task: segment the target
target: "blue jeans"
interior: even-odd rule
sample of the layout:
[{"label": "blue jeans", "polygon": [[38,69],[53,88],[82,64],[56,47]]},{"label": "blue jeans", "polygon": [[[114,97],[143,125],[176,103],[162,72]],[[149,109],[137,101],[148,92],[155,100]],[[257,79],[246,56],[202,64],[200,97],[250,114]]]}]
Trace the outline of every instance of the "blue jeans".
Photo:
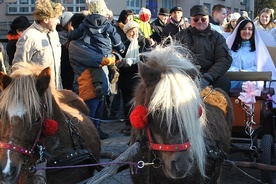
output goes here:
[{"label": "blue jeans", "polygon": [[[101,119],[102,117],[104,105],[104,98],[95,98],[87,100],[85,102],[88,107],[90,112],[89,113],[89,117],[97,119]],[[92,119],[93,122],[96,128],[98,129],[100,124],[100,120],[96,120]]]}]

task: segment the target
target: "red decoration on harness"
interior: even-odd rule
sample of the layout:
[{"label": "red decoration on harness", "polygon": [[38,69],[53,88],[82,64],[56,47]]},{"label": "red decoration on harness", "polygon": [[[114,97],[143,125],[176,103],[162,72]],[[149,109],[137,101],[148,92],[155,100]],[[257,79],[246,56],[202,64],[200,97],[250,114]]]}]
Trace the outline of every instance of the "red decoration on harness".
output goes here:
[{"label": "red decoration on harness", "polygon": [[42,132],[43,136],[51,136],[55,134],[58,128],[58,123],[54,120],[50,119],[46,119],[43,123],[43,127]]},{"label": "red decoration on harness", "polygon": [[147,112],[148,114],[148,109],[145,107],[141,105],[138,105],[131,113],[129,119],[130,117],[130,121],[133,127],[137,129],[142,129],[146,127],[148,123]]}]

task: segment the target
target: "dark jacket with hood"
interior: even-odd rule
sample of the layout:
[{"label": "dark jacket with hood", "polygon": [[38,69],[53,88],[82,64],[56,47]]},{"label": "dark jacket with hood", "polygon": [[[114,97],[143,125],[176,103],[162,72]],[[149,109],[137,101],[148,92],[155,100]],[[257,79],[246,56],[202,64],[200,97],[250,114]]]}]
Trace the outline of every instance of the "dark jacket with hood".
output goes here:
[{"label": "dark jacket with hood", "polygon": [[219,77],[225,74],[231,65],[232,61],[232,58],[229,52],[228,46],[226,44],[225,38],[219,33],[211,29],[209,24],[207,28],[203,31],[198,31],[195,27],[191,27],[191,26],[186,29],[182,30],[174,37],[178,40],[183,44],[187,46],[195,56],[196,58],[195,64],[201,66],[200,71],[203,74],[209,74],[205,76],[212,76],[207,80],[211,83]]},{"label": "dark jacket with hood", "polygon": [[116,32],[116,28],[106,19],[106,17],[99,14],[89,14],[83,21],[78,28],[68,33],[68,39],[71,40],[75,40],[80,38],[84,35],[83,41],[88,44],[91,49],[97,53],[103,54],[106,55],[112,53],[112,48],[116,48],[117,52],[123,53],[125,49],[125,47],[121,40],[121,39],[120,35]]},{"label": "dark jacket with hood", "polygon": [[159,19],[161,18],[158,18],[152,22],[151,25],[153,34],[151,36],[152,39],[158,43],[160,43],[162,39],[162,34],[163,30],[166,25],[167,24],[163,22]]}]

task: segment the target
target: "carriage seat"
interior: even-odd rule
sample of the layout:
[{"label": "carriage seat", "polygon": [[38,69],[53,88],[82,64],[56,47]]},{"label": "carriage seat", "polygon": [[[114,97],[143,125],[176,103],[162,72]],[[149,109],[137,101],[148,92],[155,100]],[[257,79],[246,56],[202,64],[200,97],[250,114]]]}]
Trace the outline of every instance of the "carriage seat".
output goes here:
[{"label": "carriage seat", "polygon": [[[270,81],[272,80],[272,72],[270,71],[267,71],[263,72],[226,72],[226,76],[228,76],[229,77],[231,81],[264,81],[264,88],[262,89],[261,96],[257,97],[256,95],[256,99],[265,100],[268,94],[272,95],[270,96],[274,95],[274,88],[269,88]],[[230,97],[237,97],[241,94],[239,93],[243,90],[240,88],[231,88],[229,94]]]}]

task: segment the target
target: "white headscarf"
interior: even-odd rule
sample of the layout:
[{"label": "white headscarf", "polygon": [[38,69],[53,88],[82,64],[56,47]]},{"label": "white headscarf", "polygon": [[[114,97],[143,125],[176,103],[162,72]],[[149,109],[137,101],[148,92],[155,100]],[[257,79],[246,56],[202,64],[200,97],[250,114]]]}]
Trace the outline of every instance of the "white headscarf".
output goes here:
[{"label": "white headscarf", "polygon": [[[257,66],[257,71],[272,71],[272,78],[275,79],[276,79],[276,72],[274,64],[272,59],[264,43],[259,35],[258,31],[255,26],[255,33],[254,35],[256,52]],[[231,49],[235,39],[238,33],[238,29],[240,25],[244,20],[243,20],[236,26],[232,34],[226,39],[226,43],[227,43],[229,49]],[[253,24],[253,23],[251,20],[250,22]]]},{"label": "white headscarf", "polygon": [[[257,71],[271,71],[272,73],[272,79],[275,80],[276,78],[276,71],[274,63],[266,47],[266,46],[259,35],[259,33],[255,25],[254,27],[254,36],[255,42],[257,65]],[[227,43],[229,49],[231,50],[233,44],[236,37],[238,33],[238,29],[241,23],[247,19],[243,20],[235,27],[235,28],[232,34],[226,39],[226,43]],[[276,90],[276,82],[273,82],[271,86],[272,87]],[[275,94],[273,97],[274,102],[276,99]],[[251,20],[250,22],[254,25],[254,24]]]}]

